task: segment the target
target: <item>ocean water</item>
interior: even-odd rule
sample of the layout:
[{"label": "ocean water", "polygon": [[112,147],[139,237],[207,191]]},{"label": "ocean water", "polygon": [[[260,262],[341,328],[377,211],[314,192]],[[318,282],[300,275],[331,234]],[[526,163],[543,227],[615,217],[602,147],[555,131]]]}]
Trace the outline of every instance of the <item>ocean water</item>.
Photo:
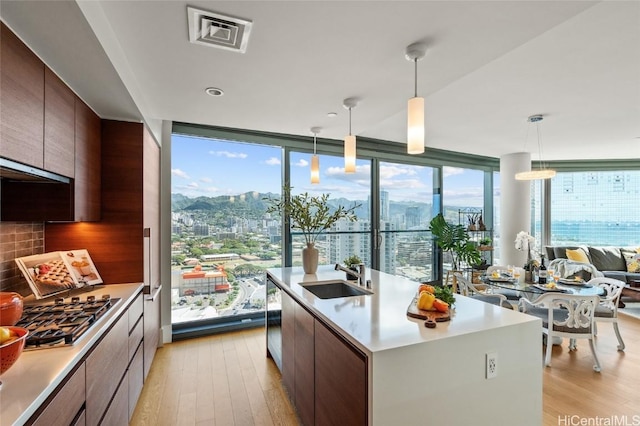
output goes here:
[{"label": "ocean water", "polygon": [[618,223],[610,222],[581,221],[575,222],[564,221],[560,222],[552,222],[551,227],[551,237],[552,245],[591,245],[625,247],[640,247],[640,222],[622,222]]}]

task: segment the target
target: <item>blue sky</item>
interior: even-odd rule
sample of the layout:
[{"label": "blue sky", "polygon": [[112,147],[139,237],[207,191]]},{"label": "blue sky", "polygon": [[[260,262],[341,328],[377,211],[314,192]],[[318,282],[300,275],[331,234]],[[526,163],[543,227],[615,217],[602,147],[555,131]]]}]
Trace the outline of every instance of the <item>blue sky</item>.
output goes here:
[{"label": "blue sky", "polygon": [[[230,142],[174,135],[172,139],[172,192],[192,197],[205,196],[235,195],[251,191],[264,192],[280,192],[282,151],[279,147]],[[345,174],[343,170],[344,164],[342,157],[320,155],[320,185],[311,185],[309,181],[310,153],[292,153],[291,185],[295,192],[330,193],[332,198],[342,197],[357,200],[366,200],[370,190],[370,162],[358,159],[356,174]],[[404,201],[408,200],[430,202],[432,190],[432,175],[431,168],[383,162],[380,167],[381,189],[388,191],[391,200]],[[444,167],[444,203],[448,205],[481,207],[482,203],[483,185],[482,172],[468,169]]]}]

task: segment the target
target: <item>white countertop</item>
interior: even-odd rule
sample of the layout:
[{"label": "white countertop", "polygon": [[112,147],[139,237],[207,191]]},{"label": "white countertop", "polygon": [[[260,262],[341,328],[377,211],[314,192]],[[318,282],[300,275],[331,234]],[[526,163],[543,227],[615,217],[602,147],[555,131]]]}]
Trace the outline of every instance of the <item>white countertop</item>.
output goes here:
[{"label": "white countertop", "polygon": [[367,353],[373,353],[409,345],[420,344],[439,339],[450,338],[489,329],[501,328],[538,320],[530,316],[459,295],[457,295],[451,321],[438,323],[436,329],[427,329],[424,325],[424,321],[407,317],[406,311],[417,291],[419,283],[405,278],[370,269],[366,270],[366,279],[371,279],[373,295],[369,295],[330,299],[320,299],[304,288],[298,283],[346,278],[345,272],[335,270],[333,265],[319,266],[317,274],[305,275],[301,267],[268,269],[268,273],[295,299],[331,325],[353,343]]},{"label": "white countertop", "polygon": [[121,299],[99,319],[74,345],[62,347],[38,350],[25,351],[12,367],[0,377],[3,384],[0,390],[0,425],[24,424],[62,381],[65,377],[83,358],[104,333],[125,310],[143,288],[142,283],[98,286],[90,292],[84,291],[78,293],[83,299],[90,295],[94,295],[98,298],[105,294]]}]

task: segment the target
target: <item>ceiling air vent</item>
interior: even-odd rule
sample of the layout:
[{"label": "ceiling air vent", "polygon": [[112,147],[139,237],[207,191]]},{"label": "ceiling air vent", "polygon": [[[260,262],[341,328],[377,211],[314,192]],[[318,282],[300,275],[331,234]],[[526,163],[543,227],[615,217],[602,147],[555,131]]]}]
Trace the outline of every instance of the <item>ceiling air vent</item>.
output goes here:
[{"label": "ceiling air vent", "polygon": [[242,19],[223,15],[213,12],[201,10],[192,7],[188,7],[189,38],[192,43],[199,44],[245,53],[252,25],[252,21]]}]

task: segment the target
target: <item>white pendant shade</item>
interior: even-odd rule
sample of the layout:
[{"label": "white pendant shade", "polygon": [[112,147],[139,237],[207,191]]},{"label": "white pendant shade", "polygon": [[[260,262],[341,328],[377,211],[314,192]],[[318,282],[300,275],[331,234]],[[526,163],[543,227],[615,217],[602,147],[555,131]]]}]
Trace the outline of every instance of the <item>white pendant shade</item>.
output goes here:
[{"label": "white pendant shade", "polygon": [[311,158],[311,183],[313,184],[317,184],[320,182],[319,169],[319,156],[314,154]]},{"label": "white pendant shade", "polygon": [[546,169],[540,170],[535,170],[524,172],[517,173],[515,176],[515,180],[533,180],[548,179],[553,178],[556,174],[556,170]]},{"label": "white pendant shade", "polygon": [[[542,146],[540,134],[540,123],[543,119],[543,115],[537,114],[539,115],[533,115],[528,117],[527,122],[536,124],[537,141],[540,161],[540,169],[516,173],[515,178],[517,180],[540,180],[553,178],[556,174],[556,171],[551,169],[547,169],[543,160],[542,151]],[[525,146],[526,144],[526,137],[525,139]]]},{"label": "white pendant shade", "polygon": [[356,173],[356,135],[349,135],[345,136],[344,143],[345,173]]},{"label": "white pendant shade", "polygon": [[408,100],[408,123],[407,146],[407,150],[408,154],[419,154],[424,153],[425,149],[424,142],[425,131],[424,122],[424,98],[420,97],[414,97]]}]

